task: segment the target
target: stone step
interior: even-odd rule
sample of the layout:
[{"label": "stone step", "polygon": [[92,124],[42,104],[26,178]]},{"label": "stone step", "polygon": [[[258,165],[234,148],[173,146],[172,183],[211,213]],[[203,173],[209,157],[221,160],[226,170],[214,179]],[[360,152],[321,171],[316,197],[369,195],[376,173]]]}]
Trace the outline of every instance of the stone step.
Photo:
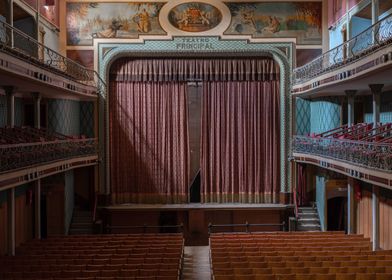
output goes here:
[{"label": "stone step", "polygon": [[91,217],[92,219],[93,214],[91,212],[87,211],[74,211],[73,214],[74,217]]},{"label": "stone step", "polygon": [[93,224],[91,223],[74,223],[74,221],[71,225],[71,228],[92,228],[93,226]]},{"label": "stone step", "polygon": [[69,234],[72,235],[90,234],[93,234],[93,230],[92,228],[90,229],[80,229],[70,228],[69,230]]},{"label": "stone step", "polygon": [[298,223],[303,222],[312,222],[319,223],[319,218],[317,217],[300,217],[302,218],[298,218]]},{"label": "stone step", "polygon": [[79,223],[91,223],[92,221],[92,217],[80,217],[74,216],[73,215],[72,222]]}]

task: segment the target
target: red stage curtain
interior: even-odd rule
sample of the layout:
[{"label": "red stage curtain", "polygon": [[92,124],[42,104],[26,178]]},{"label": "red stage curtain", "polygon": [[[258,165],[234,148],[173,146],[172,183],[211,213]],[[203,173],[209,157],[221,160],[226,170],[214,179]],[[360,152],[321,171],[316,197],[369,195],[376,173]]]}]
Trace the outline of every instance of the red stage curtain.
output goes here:
[{"label": "red stage curtain", "polygon": [[189,166],[188,143],[186,83],[176,82],[134,82],[124,81],[120,82],[110,81],[109,105],[110,115],[110,158],[112,203],[180,203],[187,202],[187,193]]},{"label": "red stage curtain", "polygon": [[202,112],[201,174],[202,182],[202,202],[275,203],[279,201],[280,181],[280,116],[279,81],[275,80],[268,81],[241,81],[207,82],[203,83]]}]

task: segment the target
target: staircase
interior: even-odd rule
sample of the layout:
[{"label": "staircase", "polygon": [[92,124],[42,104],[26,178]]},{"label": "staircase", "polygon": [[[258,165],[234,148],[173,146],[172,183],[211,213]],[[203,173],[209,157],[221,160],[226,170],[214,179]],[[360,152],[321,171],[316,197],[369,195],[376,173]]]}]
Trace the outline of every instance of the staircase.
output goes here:
[{"label": "staircase", "polygon": [[93,215],[91,211],[81,210],[77,208],[75,208],[73,212],[73,215],[71,225],[69,231],[69,235],[91,234],[93,234],[93,219],[92,215]]},{"label": "staircase", "polygon": [[210,246],[184,246],[184,260],[181,280],[211,280],[211,273],[209,251]]},{"label": "staircase", "polygon": [[319,216],[317,211],[317,207],[315,205],[312,207],[299,207],[298,210],[297,231],[321,231]]}]

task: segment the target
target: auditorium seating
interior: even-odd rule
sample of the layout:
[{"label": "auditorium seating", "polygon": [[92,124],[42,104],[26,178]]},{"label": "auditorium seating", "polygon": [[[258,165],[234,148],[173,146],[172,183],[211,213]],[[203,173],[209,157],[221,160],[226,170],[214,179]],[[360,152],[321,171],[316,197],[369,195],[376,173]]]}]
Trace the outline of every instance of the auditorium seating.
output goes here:
[{"label": "auditorium seating", "polygon": [[108,279],[123,279],[174,280],[179,279],[182,265],[184,240],[181,234],[117,234],[113,235],[104,235],[51,237],[45,240],[35,240],[27,243],[18,248],[15,257],[0,257],[0,279],[10,280],[33,279]]},{"label": "auditorium seating", "polygon": [[366,280],[381,280],[392,279],[392,251],[371,251],[371,243],[369,238],[365,238],[361,235],[346,235],[341,232],[329,232],[299,233],[277,232],[275,233],[261,233],[211,234],[210,239],[210,246],[211,266],[214,280],[284,280]]},{"label": "auditorium seating", "polygon": [[311,138],[331,138],[345,140],[363,141],[368,142],[387,142],[391,141],[392,133],[392,123],[379,123],[374,128],[373,123],[360,123],[350,126],[344,125],[319,134],[312,133]]}]

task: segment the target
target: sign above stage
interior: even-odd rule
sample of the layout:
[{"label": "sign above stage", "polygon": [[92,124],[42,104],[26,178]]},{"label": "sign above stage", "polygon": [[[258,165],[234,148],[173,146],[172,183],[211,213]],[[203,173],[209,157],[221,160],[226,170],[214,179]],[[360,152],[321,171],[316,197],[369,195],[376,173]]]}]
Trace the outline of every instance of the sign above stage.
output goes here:
[{"label": "sign above stage", "polygon": [[188,51],[197,50],[214,50],[216,49],[213,43],[213,40],[210,40],[210,38],[190,37],[185,37],[181,38],[176,38],[178,42],[176,44],[176,49],[179,50],[184,50]]}]

